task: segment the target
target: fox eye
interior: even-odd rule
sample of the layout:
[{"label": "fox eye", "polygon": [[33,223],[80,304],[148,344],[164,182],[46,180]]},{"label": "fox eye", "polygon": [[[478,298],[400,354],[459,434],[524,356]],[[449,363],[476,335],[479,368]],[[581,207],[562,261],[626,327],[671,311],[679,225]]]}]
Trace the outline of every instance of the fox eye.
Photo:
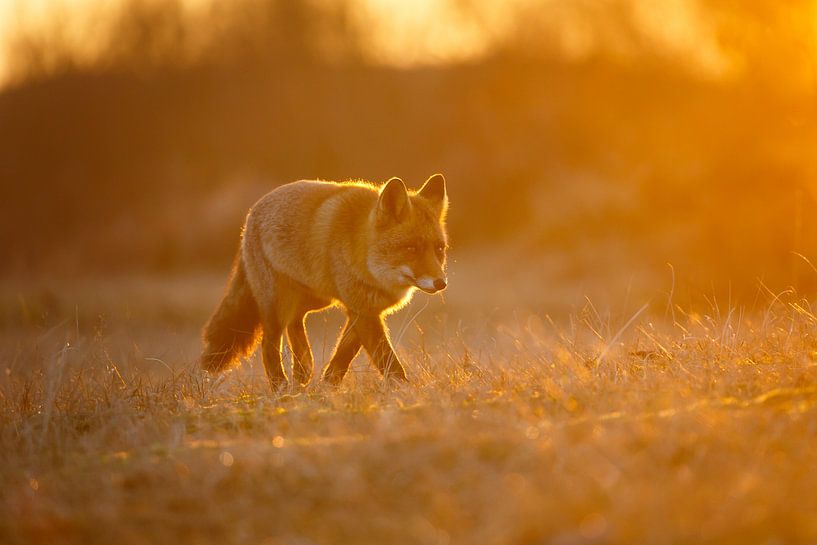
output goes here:
[{"label": "fox eye", "polygon": [[437,253],[441,255],[444,254],[446,247],[445,249],[445,245],[441,244],[438,244],[435,249]]}]

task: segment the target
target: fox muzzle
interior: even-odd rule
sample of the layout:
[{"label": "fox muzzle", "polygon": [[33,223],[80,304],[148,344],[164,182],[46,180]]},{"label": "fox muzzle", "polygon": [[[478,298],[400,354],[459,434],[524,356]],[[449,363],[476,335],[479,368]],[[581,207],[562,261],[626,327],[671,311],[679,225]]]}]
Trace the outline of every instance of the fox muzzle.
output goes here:
[{"label": "fox muzzle", "polygon": [[447,282],[445,278],[433,278],[428,276],[424,276],[419,278],[415,281],[415,285],[424,292],[432,294],[440,291],[446,288]]}]

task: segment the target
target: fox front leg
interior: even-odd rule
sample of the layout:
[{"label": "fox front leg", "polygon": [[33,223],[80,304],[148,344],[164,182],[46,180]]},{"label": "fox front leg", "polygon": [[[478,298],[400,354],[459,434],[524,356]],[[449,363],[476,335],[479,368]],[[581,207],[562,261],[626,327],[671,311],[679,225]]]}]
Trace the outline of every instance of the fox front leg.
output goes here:
[{"label": "fox front leg", "polygon": [[403,382],[407,382],[406,374],[404,369],[393,349],[388,337],[387,331],[381,317],[376,316],[357,315],[349,318],[354,322],[356,331],[364,347],[369,354],[373,362],[385,379],[391,379]]},{"label": "fox front leg", "polygon": [[343,329],[333,354],[323,373],[323,379],[325,382],[336,386],[340,384],[347,372],[351,362],[361,349],[362,345],[357,333],[353,319],[349,317]]}]

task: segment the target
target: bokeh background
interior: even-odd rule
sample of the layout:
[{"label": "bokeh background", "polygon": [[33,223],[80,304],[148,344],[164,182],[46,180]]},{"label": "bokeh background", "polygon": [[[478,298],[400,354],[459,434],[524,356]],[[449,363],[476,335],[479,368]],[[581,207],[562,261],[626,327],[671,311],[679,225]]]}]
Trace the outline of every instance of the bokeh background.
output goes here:
[{"label": "bokeh background", "polygon": [[434,171],[446,173],[452,203],[449,222],[453,243],[451,301],[475,305],[527,304],[569,310],[587,297],[622,299],[636,293],[648,296],[671,292],[675,298],[722,297],[751,300],[762,284],[776,291],[790,285],[807,292],[817,286],[815,199],[817,195],[817,3],[813,0],[768,1],[692,0],[415,0],[119,0],[3,0],[0,4],[0,268],[8,283],[46,277],[57,294],[70,279],[211,274],[223,282],[247,207],[274,186],[302,178],[383,180],[398,175],[415,187]]}]

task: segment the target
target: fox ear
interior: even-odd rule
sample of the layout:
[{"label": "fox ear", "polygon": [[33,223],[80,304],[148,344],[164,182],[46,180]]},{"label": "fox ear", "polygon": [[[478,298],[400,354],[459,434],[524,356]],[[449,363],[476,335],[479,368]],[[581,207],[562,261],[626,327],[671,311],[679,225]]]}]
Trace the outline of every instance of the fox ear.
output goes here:
[{"label": "fox ear", "polygon": [[443,175],[438,173],[433,175],[428,178],[422,187],[418,192],[419,195],[425,198],[433,204],[439,209],[441,215],[444,215],[447,209],[448,202],[445,179]]},{"label": "fox ear", "polygon": [[410,205],[408,197],[408,193],[404,183],[400,178],[392,177],[381,189],[378,201],[378,217],[386,219],[401,220],[408,211]]}]

